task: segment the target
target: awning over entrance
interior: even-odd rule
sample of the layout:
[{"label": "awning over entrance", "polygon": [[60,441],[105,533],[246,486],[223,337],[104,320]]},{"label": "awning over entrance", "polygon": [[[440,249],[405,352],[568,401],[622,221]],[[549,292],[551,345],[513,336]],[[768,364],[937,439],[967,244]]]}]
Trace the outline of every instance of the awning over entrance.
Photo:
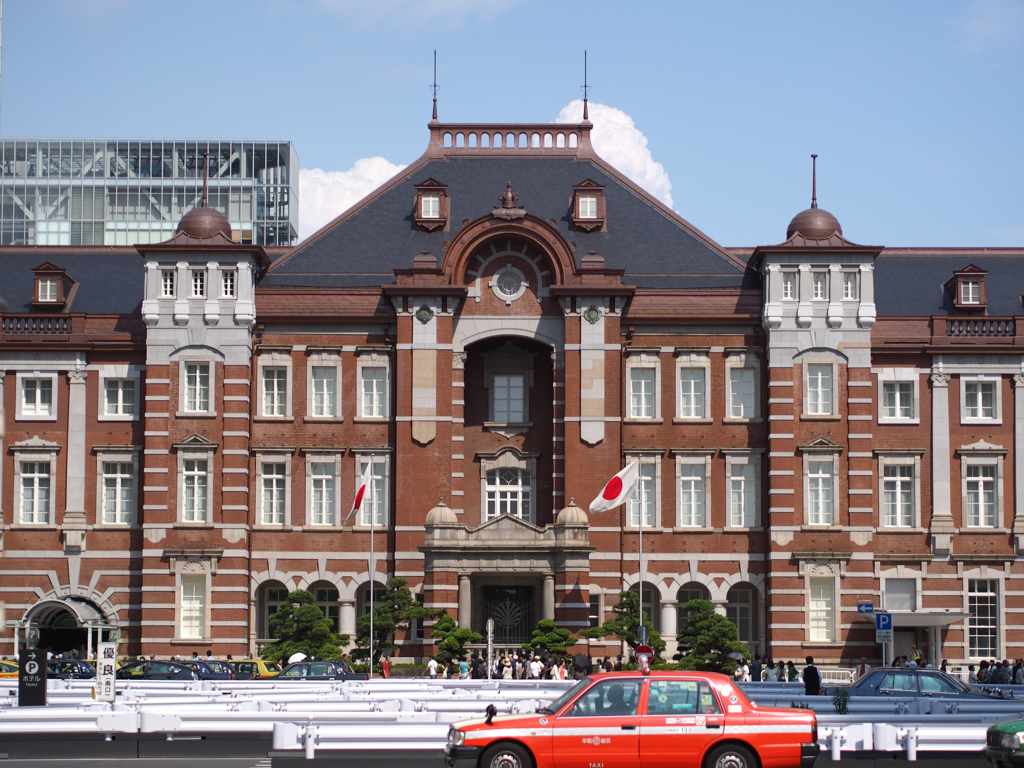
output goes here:
[{"label": "awning over entrance", "polygon": [[66,598],[61,600],[53,599],[43,600],[28,609],[23,620],[23,624],[33,623],[40,626],[48,626],[61,614],[66,612],[73,616],[80,628],[88,624],[107,623],[105,618],[92,604],[73,598]]},{"label": "awning over entrance", "polygon": [[[957,623],[969,618],[969,614],[956,612],[908,611],[901,612],[890,612],[893,627],[942,627]],[[874,614],[858,614],[858,619],[875,624]]]}]

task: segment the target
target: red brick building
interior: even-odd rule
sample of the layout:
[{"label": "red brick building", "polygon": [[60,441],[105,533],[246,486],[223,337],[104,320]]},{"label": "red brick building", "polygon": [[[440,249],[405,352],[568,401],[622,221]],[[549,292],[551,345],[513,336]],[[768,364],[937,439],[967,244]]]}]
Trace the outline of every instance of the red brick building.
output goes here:
[{"label": "red brick building", "polygon": [[[30,622],[55,649],[94,640],[90,628],[118,626],[127,653],[251,652],[268,639],[267,617],[293,588],[309,589],[341,631],[354,634],[356,617],[391,576],[405,577],[418,598],[477,630],[494,617],[500,645],[520,642],[543,616],[576,630],[605,619],[620,590],[639,585],[639,523],[644,526],[644,604],[673,651],[681,604],[699,595],[713,600],[755,651],[790,660],[812,653],[832,664],[881,655],[868,623],[858,620],[858,602],[885,603],[895,616],[897,654],[916,641],[936,661],[1023,655],[1024,601],[1014,578],[1024,537],[1024,452],[1024,360],[1017,334],[1024,250],[888,249],[850,243],[833,217],[815,206],[795,216],[781,245],[724,249],[606,164],[593,152],[588,121],[578,125],[449,125],[434,121],[424,157],[301,245],[273,250],[233,242],[228,223],[208,208],[189,212],[170,241],[136,248],[4,247],[0,382],[6,425],[0,469],[0,591],[9,619],[0,639],[9,649]],[[639,456],[641,498],[593,518],[584,509],[610,476]],[[373,504],[345,526],[358,476],[372,466]],[[403,657],[430,654],[429,631],[417,626],[400,638]]]}]

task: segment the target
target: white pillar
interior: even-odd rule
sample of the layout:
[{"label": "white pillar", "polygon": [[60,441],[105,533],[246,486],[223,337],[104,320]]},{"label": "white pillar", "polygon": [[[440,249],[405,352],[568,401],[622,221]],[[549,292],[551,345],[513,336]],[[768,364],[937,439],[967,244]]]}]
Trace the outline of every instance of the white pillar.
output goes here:
[{"label": "white pillar", "polygon": [[948,385],[951,377],[941,371],[941,363],[935,367],[931,376],[932,390],[932,503],[931,538],[933,553],[939,555],[948,555],[951,550],[954,526],[951,512],[950,447]]},{"label": "white pillar", "polygon": [[667,637],[675,637],[677,629],[677,603],[674,601],[663,601],[661,604],[661,618],[659,631],[663,639]]},{"label": "white pillar", "polygon": [[555,587],[553,574],[546,574],[543,580],[542,605],[542,619],[555,620]]},{"label": "white pillar", "polygon": [[[1014,398],[1014,462],[1015,502],[1013,526],[1015,549],[1018,554],[1024,554],[1024,373],[1020,373],[1013,376]],[[0,374],[0,395],[2,395],[2,374]]]},{"label": "white pillar", "polygon": [[[65,554],[78,554],[84,549],[87,523],[84,506],[85,497],[86,451],[86,387],[87,371],[81,370],[69,371],[68,442],[66,480],[66,506],[62,524]],[[72,580],[77,583],[77,577]]]},{"label": "white pillar", "polygon": [[460,575],[458,586],[458,626],[461,628],[470,628],[471,624],[471,586],[470,575]]},{"label": "white pillar", "polygon": [[727,612],[726,607],[729,601],[725,600],[713,600],[714,605],[715,613],[722,616],[727,616]]},{"label": "white pillar", "polygon": [[339,614],[341,634],[348,634],[353,642],[357,633],[356,621],[355,598],[342,598],[339,600],[340,606]]},{"label": "white pillar", "polygon": [[[3,407],[4,397],[4,385],[5,371],[0,368],[0,456],[4,456],[4,436],[5,418],[6,418]],[[3,550],[3,527],[6,522],[3,509],[2,495],[0,495],[0,550]],[[0,460],[0,488],[3,488],[3,462]],[[15,647],[15,656],[17,656],[17,647]]]}]

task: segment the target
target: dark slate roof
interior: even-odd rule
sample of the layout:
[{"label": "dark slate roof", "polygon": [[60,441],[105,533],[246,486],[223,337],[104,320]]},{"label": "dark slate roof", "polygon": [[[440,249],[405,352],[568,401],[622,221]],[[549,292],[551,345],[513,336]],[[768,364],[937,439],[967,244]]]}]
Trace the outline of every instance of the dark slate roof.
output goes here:
[{"label": "dark slate roof", "polygon": [[141,310],[144,275],[144,263],[135,247],[109,248],[42,247],[27,250],[17,247],[2,247],[0,253],[0,294],[7,303],[11,313],[30,312],[34,287],[34,275],[31,270],[47,261],[65,270],[78,284],[70,309],[71,313],[108,314],[138,314]]},{"label": "dark slate roof", "polygon": [[1022,314],[1021,296],[1024,292],[1024,251],[1017,249],[1004,253],[967,249],[962,251],[935,249],[892,249],[883,251],[875,262],[874,291],[878,316],[925,316],[950,314],[952,297],[951,282],[955,272],[971,264],[987,271],[985,282],[988,316],[1009,316]]},{"label": "dark slate roof", "polygon": [[[604,257],[607,267],[626,269],[624,283],[638,286],[705,287],[758,287],[758,278],[653,204],[649,199],[610,176],[594,161],[562,157],[450,157],[414,165],[367,205],[333,222],[328,231],[298,247],[292,257],[273,266],[260,284],[267,286],[376,286],[394,283],[393,268],[411,268],[413,256],[426,249],[442,260],[444,242],[452,240],[465,219],[472,221],[491,212],[509,180],[528,213],[545,220],[554,220],[561,235],[575,244],[577,260],[592,250]],[[451,198],[450,231],[424,232],[413,227],[414,185],[429,178],[446,185]],[[607,208],[607,232],[570,231],[572,187],[588,178],[604,186]]]}]

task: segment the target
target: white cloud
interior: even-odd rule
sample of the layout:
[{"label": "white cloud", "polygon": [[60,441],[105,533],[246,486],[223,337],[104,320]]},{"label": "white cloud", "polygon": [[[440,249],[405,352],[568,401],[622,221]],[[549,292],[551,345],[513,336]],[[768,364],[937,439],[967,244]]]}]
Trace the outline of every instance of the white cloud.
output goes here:
[{"label": "white cloud", "polygon": [[309,236],[380,186],[407,166],[393,164],[381,156],[358,159],[350,170],[342,172],[318,169],[300,169],[299,180],[300,220],[300,241]]},{"label": "white cloud", "polygon": [[1024,39],[1024,0],[971,0],[961,18],[965,38],[959,47],[970,52],[981,52],[992,48],[1015,44]]},{"label": "white cloud", "polygon": [[[594,126],[591,133],[592,144],[598,155],[634,182],[670,207],[673,206],[669,176],[662,165],[654,161],[645,136],[636,126],[632,118],[621,110],[590,101],[588,115]],[[563,108],[556,119],[557,123],[580,123],[583,113],[583,101],[576,99]]]}]

